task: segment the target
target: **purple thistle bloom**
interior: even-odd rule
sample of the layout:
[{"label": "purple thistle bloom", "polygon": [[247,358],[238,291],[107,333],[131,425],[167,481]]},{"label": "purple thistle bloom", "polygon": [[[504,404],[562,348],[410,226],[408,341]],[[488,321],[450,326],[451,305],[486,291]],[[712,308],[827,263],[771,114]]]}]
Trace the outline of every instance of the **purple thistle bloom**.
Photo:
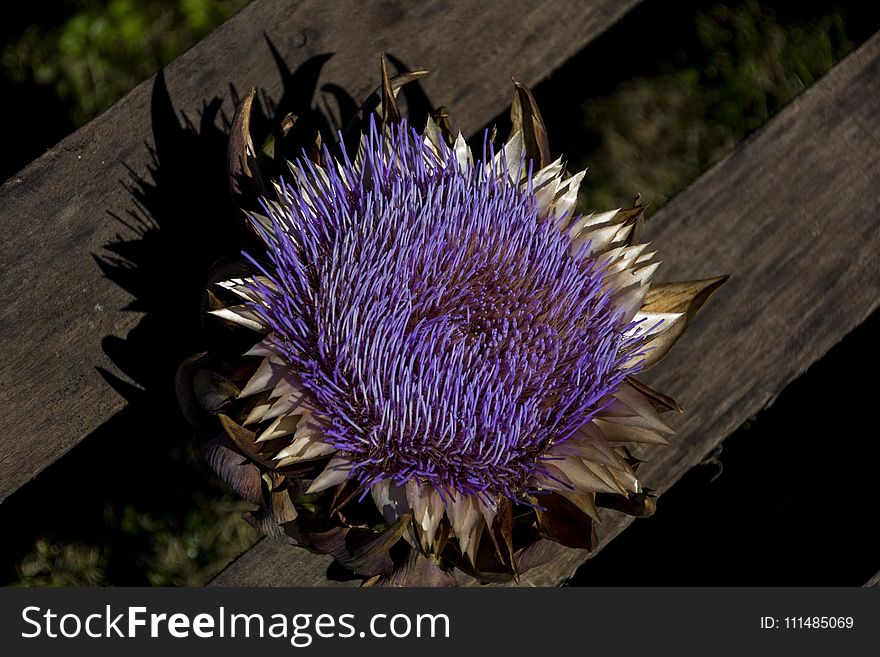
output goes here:
[{"label": "purple thistle bloom", "polygon": [[542,471],[546,450],[565,441],[601,409],[601,403],[635,367],[624,367],[644,340],[623,318],[604,282],[606,263],[571,251],[572,238],[559,229],[559,218],[540,215],[533,186],[513,183],[526,161],[489,165],[458,161],[454,148],[435,149],[402,121],[382,135],[373,122],[359,167],[348,160],[319,174],[307,159],[298,160],[299,185],[281,182],[282,206],[267,207],[273,233],[267,236],[269,265],[262,268],[267,279],[253,290],[260,299],[253,308],[270,329],[275,349],[311,397],[315,412],[325,426],[323,439],[353,462],[352,475],[365,487],[387,478],[400,487],[413,478],[445,492],[523,499],[535,474]]},{"label": "purple thistle bloom", "polygon": [[[221,280],[209,300],[212,314],[265,335],[245,356],[262,359],[254,372],[251,361],[220,364],[218,371],[202,372],[216,357],[199,353],[182,366],[179,381],[184,408],[194,400],[219,418],[226,440],[213,434],[205,449],[215,469],[248,499],[262,499],[261,510],[250,519],[259,528],[331,555],[358,574],[388,583],[449,584],[451,564],[481,579],[512,577],[521,570],[521,554],[542,536],[575,548],[594,548],[598,505],[647,516],[655,506],[636,474],[630,444],[664,444],[672,431],[659,414],[679,406],[631,376],[655,364],[671,349],[693,315],[726,278],[654,284],[655,254],[638,242],[644,207],[584,215],[573,213],[583,172],[569,176],[561,160],[549,162],[549,144],[526,142],[546,133],[530,92],[518,84],[511,116],[516,129],[498,154],[487,141],[476,163],[461,134],[455,141],[430,118],[422,136],[412,130],[393,107],[394,88],[384,71],[382,124],[372,121],[353,160],[343,151],[336,160],[325,146],[317,163],[304,156],[290,164],[292,179],[279,181],[250,220],[266,251],[247,254],[250,276]],[[236,114],[230,172],[247,172],[248,98]],[[388,552],[402,537],[412,549]]]}]

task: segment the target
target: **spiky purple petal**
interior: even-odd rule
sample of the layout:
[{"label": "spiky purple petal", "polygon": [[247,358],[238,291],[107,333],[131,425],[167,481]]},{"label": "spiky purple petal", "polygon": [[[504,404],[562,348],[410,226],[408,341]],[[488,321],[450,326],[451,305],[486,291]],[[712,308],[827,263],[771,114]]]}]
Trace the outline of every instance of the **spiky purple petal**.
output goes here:
[{"label": "spiky purple petal", "polygon": [[552,217],[540,216],[533,189],[511,182],[504,162],[499,166],[461,164],[452,149],[433,149],[403,122],[383,132],[374,125],[367,135],[363,161],[353,165],[346,157],[337,167],[328,153],[326,171],[304,159],[295,163],[296,186],[282,182],[281,204],[266,207],[275,232],[264,237],[270,248],[261,266],[270,284],[253,284],[262,300],[253,308],[265,320],[279,355],[298,376],[327,427],[323,438],[353,462],[352,476],[365,486],[388,478],[398,486],[414,478],[441,491],[521,499],[531,476],[541,471],[545,450],[566,439],[600,410],[600,401],[634,371],[624,369],[642,342],[621,320],[609,290],[603,288],[603,262],[570,253],[571,239]]}]

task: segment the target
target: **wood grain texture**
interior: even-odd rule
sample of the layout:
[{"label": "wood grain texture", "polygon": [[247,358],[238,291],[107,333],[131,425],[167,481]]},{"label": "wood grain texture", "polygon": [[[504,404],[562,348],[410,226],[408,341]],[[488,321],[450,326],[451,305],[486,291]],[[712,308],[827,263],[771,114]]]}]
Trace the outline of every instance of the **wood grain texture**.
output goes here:
[{"label": "wood grain texture", "polygon": [[360,580],[352,581],[328,580],[327,573],[333,559],[326,555],[318,555],[290,545],[279,539],[263,539],[242,555],[212,581],[210,586],[258,586],[262,587],[279,586],[360,586]]},{"label": "wood grain texture", "polygon": [[[662,493],[752,415],[768,405],[792,381],[877,308],[880,297],[880,104],[880,34],[875,36],[655,215],[647,226],[647,236],[663,258],[658,280],[681,280],[730,273],[730,280],[713,298],[668,357],[645,377],[648,383],[680,400],[686,412],[670,420],[679,432],[670,446],[643,450],[646,461],[641,470],[646,485]],[[265,539],[227,568],[219,580],[228,585],[249,585],[254,574],[264,572],[263,563],[275,564],[294,549]],[[554,586],[566,580],[589,554],[549,544],[556,557],[549,563],[524,574],[521,586]],[[631,518],[609,511],[599,533],[604,546],[631,522]],[[274,585],[294,585],[313,580],[313,573],[275,570]]]},{"label": "wood grain texture", "polygon": [[[144,82],[109,110],[46,153],[0,187],[0,224],[5,238],[0,242],[0,336],[3,352],[0,361],[0,502],[122,409],[126,401],[109,387],[98,368],[127,379],[101,347],[106,336],[126,336],[142,318],[139,312],[124,310],[134,297],[103,276],[93,257],[123,232],[122,239],[136,237],[112,217],[126,217],[135,203],[126,185],[135,177],[149,176],[153,79]],[[230,86],[242,91],[253,84],[277,99],[283,87],[265,38],[269,37],[291,70],[317,55],[335,53],[322,70],[320,82],[337,84],[356,99],[363,99],[378,83],[378,54],[386,50],[411,68],[426,67],[436,72],[423,85],[429,99],[452,108],[461,130],[470,133],[499,113],[512,97],[511,75],[534,85],[640,1],[603,0],[486,3],[479,0],[363,3],[356,0],[322,1],[257,0],[165,69],[164,78],[175,110],[197,122],[200,109],[214,97],[223,98],[223,110],[231,116]]]}]

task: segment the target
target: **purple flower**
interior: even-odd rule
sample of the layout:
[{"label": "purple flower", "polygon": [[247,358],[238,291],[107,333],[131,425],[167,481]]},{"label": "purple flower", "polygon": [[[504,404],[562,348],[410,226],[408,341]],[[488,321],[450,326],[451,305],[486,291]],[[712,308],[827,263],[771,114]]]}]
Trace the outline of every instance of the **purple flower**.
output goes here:
[{"label": "purple flower", "polygon": [[[280,482],[305,478],[311,481],[304,496],[291,492],[293,520],[298,502],[329,498],[330,513],[347,532],[357,527],[337,510],[346,504],[373,504],[391,528],[391,545],[401,536],[414,548],[404,562],[409,572],[422,555],[431,557],[430,568],[446,572],[451,563],[475,575],[516,570],[515,526],[533,542],[539,535],[580,547],[592,547],[596,502],[642,516],[653,511],[653,502],[643,489],[626,443],[664,443],[672,431],[659,414],[678,405],[631,378],[663,357],[720,279],[652,286],[654,254],[637,241],[644,208],[577,216],[574,207],[583,173],[569,177],[560,159],[548,164],[517,130],[498,154],[488,140],[476,162],[460,134],[448,143],[433,120],[421,136],[405,122],[372,122],[353,159],[325,148],[319,164],[303,156],[290,164],[291,176],[277,181],[274,198],[249,217],[266,250],[247,254],[255,275],[224,280],[219,287],[240,301],[214,310],[214,314],[265,334],[247,356],[263,359],[238,394],[239,419],[221,418],[236,447],[278,486]],[[332,533],[298,530],[298,541],[346,559]],[[355,571],[389,577],[402,566],[385,564]]]}]

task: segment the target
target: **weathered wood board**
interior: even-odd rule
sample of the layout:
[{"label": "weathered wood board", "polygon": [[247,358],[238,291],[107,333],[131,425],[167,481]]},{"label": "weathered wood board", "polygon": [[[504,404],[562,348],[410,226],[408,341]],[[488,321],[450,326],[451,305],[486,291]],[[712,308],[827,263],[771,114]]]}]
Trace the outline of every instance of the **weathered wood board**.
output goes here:
[{"label": "weathered wood board", "polygon": [[[765,126],[656,214],[647,227],[647,236],[665,260],[657,276],[661,280],[690,279],[730,272],[731,278],[707,306],[666,360],[646,377],[648,383],[680,400],[686,413],[671,420],[679,433],[671,446],[647,449],[642,471],[646,485],[662,493],[751,416],[769,404],[792,381],[877,308],[880,295],[880,105],[880,33],[795,100]],[[215,585],[309,585],[322,581],[329,560],[299,552],[279,541],[263,540],[218,576]],[[567,579],[589,554],[548,543],[555,555],[553,561],[523,575],[520,585],[554,586]],[[609,513],[600,533],[604,546],[632,521],[625,515]]]},{"label": "weathered wood board", "polygon": [[[66,139],[0,187],[0,220],[4,236],[0,244],[0,332],[3,354],[0,365],[0,502],[125,407],[125,400],[108,385],[99,370],[129,381],[101,344],[109,336],[125,337],[143,318],[131,294],[103,275],[94,257],[117,238],[134,239],[138,235],[117,220],[138,211],[128,186],[133,177],[149,179],[152,162],[148,144],[153,144],[151,102],[156,80],[145,81],[108,111]],[[363,3],[356,0],[322,1],[257,0],[165,69],[164,80],[175,110],[198,122],[198,113],[213,97],[221,97],[227,117],[233,112],[229,89],[256,86],[278,99],[283,84],[266,41],[268,36],[291,70],[320,55],[334,53],[321,72],[320,82],[341,86],[355,99],[364,99],[378,82],[378,54],[386,50],[411,68],[424,67],[436,72],[422,85],[433,102],[454,108],[461,129],[470,134],[502,110],[512,96],[512,74],[531,84],[538,82],[633,7],[640,0],[605,0],[484,3],[479,0]],[[163,350],[167,344],[148,344],[145,348]],[[173,373],[167,372],[168,391],[172,389]]]}]

